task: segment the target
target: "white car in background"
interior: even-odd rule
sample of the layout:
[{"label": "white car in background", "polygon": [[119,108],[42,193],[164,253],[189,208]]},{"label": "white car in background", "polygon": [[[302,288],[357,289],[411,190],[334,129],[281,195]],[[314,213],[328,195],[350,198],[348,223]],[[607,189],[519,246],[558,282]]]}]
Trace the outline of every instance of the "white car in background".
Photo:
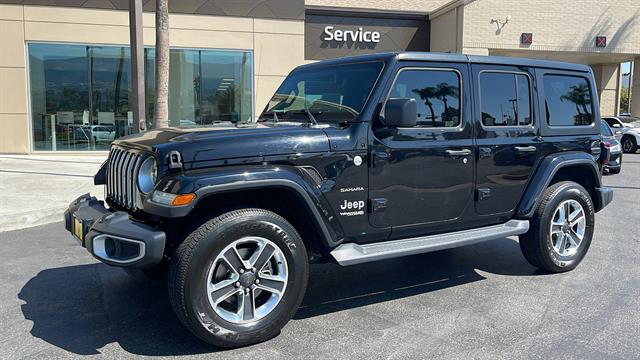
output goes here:
[{"label": "white car in background", "polygon": [[98,125],[92,127],[92,135],[95,142],[112,142],[115,138],[116,132],[113,126]]},{"label": "white car in background", "polygon": [[76,142],[92,142],[96,143],[101,142],[111,142],[115,139],[116,135],[115,127],[111,125],[86,125],[84,126],[76,127],[74,131],[74,138]]},{"label": "white car in background", "polygon": [[601,118],[611,127],[617,137],[619,137],[623,152],[628,153],[634,153],[638,150],[638,146],[640,143],[640,118],[629,116],[610,116]]}]

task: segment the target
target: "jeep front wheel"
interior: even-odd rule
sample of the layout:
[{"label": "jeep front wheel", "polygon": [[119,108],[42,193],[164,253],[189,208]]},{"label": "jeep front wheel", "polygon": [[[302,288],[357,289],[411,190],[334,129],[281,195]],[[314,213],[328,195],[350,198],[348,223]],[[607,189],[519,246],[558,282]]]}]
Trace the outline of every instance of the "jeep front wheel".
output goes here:
[{"label": "jeep front wheel", "polygon": [[172,261],[168,278],[168,284],[171,303],[182,323],[194,334],[206,342],[222,347],[238,347],[263,341],[275,336],[294,314],[303,298],[308,278],[308,262],[306,250],[302,240],[292,225],[275,213],[261,209],[243,209],[226,213],[207,222],[191,234],[179,247]]},{"label": "jeep front wheel", "polygon": [[594,228],[594,209],[592,201],[586,189],[577,183],[565,181],[553,185],[547,188],[537,209],[531,221],[531,226],[528,233],[520,236],[520,246],[524,256],[532,265],[547,271],[557,273],[572,270],[581,262],[588,250],[592,239]]}]

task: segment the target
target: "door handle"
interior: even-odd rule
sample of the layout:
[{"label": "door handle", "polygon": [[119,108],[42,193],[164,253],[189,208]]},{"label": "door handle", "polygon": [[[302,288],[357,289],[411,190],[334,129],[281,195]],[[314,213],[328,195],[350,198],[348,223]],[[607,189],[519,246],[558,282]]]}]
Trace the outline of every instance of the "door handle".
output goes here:
[{"label": "door handle", "polygon": [[516,153],[522,155],[535,152],[537,151],[537,148],[534,146],[516,146],[515,149]]},{"label": "door handle", "polygon": [[471,150],[467,149],[462,149],[460,150],[446,150],[446,152],[447,156],[452,157],[458,157],[471,155]]}]

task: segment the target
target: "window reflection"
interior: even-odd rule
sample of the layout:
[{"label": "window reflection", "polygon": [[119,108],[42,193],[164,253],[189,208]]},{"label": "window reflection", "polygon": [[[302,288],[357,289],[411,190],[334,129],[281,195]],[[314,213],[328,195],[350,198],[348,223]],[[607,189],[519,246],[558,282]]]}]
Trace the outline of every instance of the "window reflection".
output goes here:
[{"label": "window reflection", "polygon": [[531,124],[531,98],[530,93],[529,80],[526,75],[507,72],[482,72],[480,75],[480,103],[482,123],[486,126],[519,126]]},{"label": "window reflection", "polygon": [[81,46],[57,45],[29,45],[29,53],[32,126],[34,145],[34,150],[74,150],[76,131],[85,125],[89,125],[89,83],[87,47]]},{"label": "window reflection", "polygon": [[400,73],[396,81],[389,97],[392,98],[412,98],[416,100],[418,113],[417,126],[426,127],[457,127],[460,123],[460,81],[459,76],[456,72],[452,71],[418,70],[405,70]]},{"label": "window reflection", "polygon": [[[252,66],[251,53],[239,51],[170,49],[169,111],[169,120],[170,126],[191,126],[214,125],[218,123],[241,122],[251,121],[253,116],[252,101]],[[153,60],[156,52],[152,49],[147,49],[147,100],[148,118],[153,119],[154,90],[155,79],[154,75],[155,67]],[[153,121],[149,125],[153,128]]]},{"label": "window reflection", "polygon": [[547,117],[549,125],[560,126],[589,125],[593,123],[591,90],[585,78],[574,76],[550,75],[544,75],[544,81],[545,103]]},{"label": "window reflection", "polygon": [[[93,46],[62,44],[33,44],[28,44],[31,99],[31,109],[34,150],[56,151],[107,150],[111,141],[134,131],[129,47],[115,46]],[[169,105],[170,126],[193,126],[208,125],[225,122],[251,121],[253,112],[252,105],[252,53],[241,51],[171,49],[170,58]],[[153,128],[155,92],[155,53],[153,49],[145,49],[145,84],[146,90],[147,128]]]}]

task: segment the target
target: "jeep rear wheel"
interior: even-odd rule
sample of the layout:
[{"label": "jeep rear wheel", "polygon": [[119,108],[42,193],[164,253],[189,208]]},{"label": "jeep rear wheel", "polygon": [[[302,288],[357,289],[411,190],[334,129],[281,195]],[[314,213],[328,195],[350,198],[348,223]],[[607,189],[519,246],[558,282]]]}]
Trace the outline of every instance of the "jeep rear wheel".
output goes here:
[{"label": "jeep rear wheel", "polygon": [[527,234],[520,236],[520,246],[524,256],[532,265],[547,271],[556,273],[572,270],[581,262],[588,250],[592,239],[594,227],[594,209],[592,201],[587,191],[581,185],[568,181],[553,184],[547,189],[531,221],[531,227]]},{"label": "jeep rear wheel", "polygon": [[294,314],[303,298],[306,287],[308,274],[308,262],[306,250],[301,238],[291,224],[275,213],[260,209],[243,209],[226,213],[209,221],[196,230],[180,245],[172,261],[168,278],[168,284],[171,303],[182,323],[193,333],[204,341],[220,347],[238,347],[263,341],[275,336]]}]

